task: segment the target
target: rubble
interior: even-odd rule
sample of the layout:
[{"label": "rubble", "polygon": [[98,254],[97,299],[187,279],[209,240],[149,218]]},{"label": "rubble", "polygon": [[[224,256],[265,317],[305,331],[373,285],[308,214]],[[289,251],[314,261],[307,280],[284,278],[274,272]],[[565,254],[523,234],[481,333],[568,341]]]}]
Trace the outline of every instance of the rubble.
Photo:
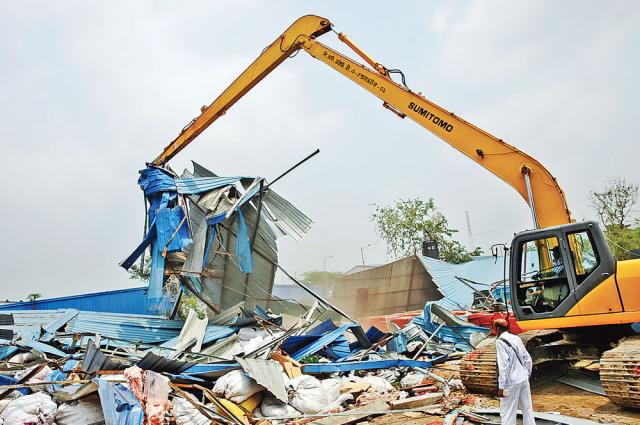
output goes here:
[{"label": "rubble", "polygon": [[[282,316],[268,310],[232,308],[211,319],[199,319],[190,313],[186,322],[149,316],[135,326],[126,319],[128,315],[100,315],[102,322],[93,334],[77,320],[94,323],[97,315],[90,312],[60,311],[41,316],[41,323],[32,322],[30,331],[15,332],[13,340],[3,340],[2,349],[14,349],[10,362],[6,357],[0,365],[2,420],[7,424],[30,420],[30,415],[38,415],[37,423],[104,423],[111,424],[215,423],[235,424],[318,423],[337,425],[380,415],[410,413],[438,418],[444,423],[477,423],[485,418],[474,410],[485,406],[475,404],[462,385],[456,370],[459,363],[459,350],[470,350],[478,340],[473,333],[487,336],[489,330],[481,330],[437,306],[428,303],[421,314],[401,328],[386,333],[372,326],[365,332],[358,322],[321,320],[328,307],[316,306],[313,316],[305,312],[290,325],[284,326]],[[4,328],[13,330],[27,312],[10,312],[15,325]],[[128,340],[122,329],[137,329]],[[51,349],[43,350],[28,341],[45,344]],[[393,344],[400,337],[405,337],[405,344]]]}]

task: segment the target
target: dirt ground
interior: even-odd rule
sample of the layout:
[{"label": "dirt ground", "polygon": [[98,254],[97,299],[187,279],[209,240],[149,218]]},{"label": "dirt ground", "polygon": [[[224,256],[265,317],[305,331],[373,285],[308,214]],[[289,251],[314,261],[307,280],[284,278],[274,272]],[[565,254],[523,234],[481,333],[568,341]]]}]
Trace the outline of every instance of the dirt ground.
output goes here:
[{"label": "dirt ground", "polygon": [[[610,402],[606,397],[591,393],[566,385],[555,382],[549,382],[533,387],[532,394],[534,410],[538,412],[556,412],[563,415],[577,417],[608,424],[633,425],[640,424],[640,410],[636,411],[619,407]],[[499,400],[493,397],[477,396],[476,405],[484,407],[499,407]]]},{"label": "dirt ground", "polygon": [[591,393],[566,385],[554,382],[550,382],[537,387],[533,389],[533,402],[535,411],[556,411],[564,415],[579,417],[603,423],[611,423],[624,425],[631,424],[635,425],[640,424],[640,410],[624,409],[613,404],[606,397]]}]

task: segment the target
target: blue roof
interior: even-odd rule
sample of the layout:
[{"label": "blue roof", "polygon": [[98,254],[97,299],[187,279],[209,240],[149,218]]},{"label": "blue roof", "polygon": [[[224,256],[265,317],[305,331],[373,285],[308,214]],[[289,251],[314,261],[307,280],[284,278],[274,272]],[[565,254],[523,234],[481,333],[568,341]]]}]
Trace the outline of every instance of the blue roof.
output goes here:
[{"label": "blue roof", "polygon": [[[444,298],[435,302],[448,309],[466,309],[472,305],[474,291],[466,285],[459,281],[456,276],[487,285],[483,286],[475,285],[476,290],[490,289],[488,285],[503,280],[504,276],[504,257],[484,256],[474,257],[470,262],[459,264],[454,264],[424,256],[418,256]],[[508,262],[507,264],[507,279],[508,277]]]},{"label": "blue roof", "polygon": [[9,310],[45,310],[74,309],[86,311],[133,314],[148,314],[146,299],[147,287],[138,287],[134,288],[100,292],[45,299],[40,299],[33,302],[22,302],[0,305],[0,311]]},{"label": "blue roof", "polygon": [[[57,322],[61,328],[61,332],[76,333],[97,333],[104,337],[109,337],[132,341],[140,341],[144,343],[158,343],[167,341],[179,335],[185,321],[168,319],[160,316],[100,312],[80,311],[67,323],[61,324]],[[40,327],[46,327],[74,310],[63,309],[48,311],[3,310],[3,314],[13,314],[14,325],[6,325],[1,328],[11,329],[25,339],[29,339],[40,336]]]}]

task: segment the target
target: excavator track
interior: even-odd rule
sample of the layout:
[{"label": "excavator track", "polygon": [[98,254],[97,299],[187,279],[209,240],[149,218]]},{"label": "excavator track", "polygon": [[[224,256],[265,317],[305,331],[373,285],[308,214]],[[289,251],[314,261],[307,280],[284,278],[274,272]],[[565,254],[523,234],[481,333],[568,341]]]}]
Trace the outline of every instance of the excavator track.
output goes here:
[{"label": "excavator track", "polygon": [[[520,335],[527,350],[532,356],[534,367],[534,376],[537,369],[554,362],[563,362],[588,358],[598,358],[598,350],[594,347],[585,347],[563,341],[563,336],[561,332],[556,330],[528,331]],[[495,341],[483,347],[475,350],[464,357],[460,366],[460,373],[462,382],[469,391],[491,394],[496,394],[498,387],[497,375],[498,376]]]},{"label": "excavator track", "polygon": [[[462,382],[469,391],[491,394],[496,394],[498,387],[498,380],[497,359],[495,341],[483,347],[475,350],[464,357],[460,366],[460,373]],[[524,344],[528,351],[545,344],[561,340],[563,335],[558,331],[554,330],[546,330],[542,331],[531,331],[520,334]]]},{"label": "excavator track", "polygon": [[624,338],[615,348],[605,352],[601,358],[600,363],[600,377],[603,388],[607,396],[614,404],[625,407],[640,408],[640,336]]},{"label": "excavator track", "polygon": [[498,384],[497,379],[498,374],[497,369],[497,357],[496,353],[495,342],[491,344],[475,350],[464,357],[460,365],[460,373],[461,379],[464,385],[469,391],[489,394],[493,394],[497,393]]}]

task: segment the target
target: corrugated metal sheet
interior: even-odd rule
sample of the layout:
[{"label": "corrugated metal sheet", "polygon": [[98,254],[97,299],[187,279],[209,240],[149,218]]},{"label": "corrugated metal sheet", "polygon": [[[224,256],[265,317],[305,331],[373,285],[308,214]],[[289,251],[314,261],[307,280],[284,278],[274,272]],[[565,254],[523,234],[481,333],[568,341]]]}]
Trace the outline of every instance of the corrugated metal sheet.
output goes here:
[{"label": "corrugated metal sheet", "polygon": [[70,308],[80,310],[102,312],[137,314],[147,314],[146,296],[147,287],[138,287],[136,288],[124,289],[112,291],[108,291],[37,300],[33,302],[25,302],[0,305],[0,311],[9,310],[54,310]]},{"label": "corrugated metal sheet", "polygon": [[39,336],[41,331],[41,327],[46,325],[60,318],[68,312],[66,310],[38,311],[31,311],[18,310],[14,311],[6,311],[4,313],[13,314],[14,324],[1,326],[4,329],[11,329],[16,334],[25,339],[33,339],[34,335]]},{"label": "corrugated metal sheet", "polygon": [[256,359],[245,359],[238,357],[236,360],[248,375],[274,395],[279,400],[285,403],[289,402],[288,396],[283,377],[283,370],[281,365],[277,362],[272,360]]},{"label": "corrugated metal sheet", "polygon": [[147,352],[144,357],[137,364],[137,366],[145,370],[149,370],[160,373],[165,372],[175,374],[179,374],[195,365],[195,363],[176,360],[157,355],[151,352]]},{"label": "corrugated metal sheet", "polygon": [[[427,257],[418,257],[444,297],[435,303],[449,309],[464,309],[469,307],[473,300],[473,290],[459,281],[456,276],[487,285],[503,280],[504,274],[504,268],[503,257],[484,256],[476,257],[471,261],[461,264],[453,264]],[[490,289],[487,287],[479,286],[475,289]]]},{"label": "corrugated metal sheet", "polygon": [[[427,301],[434,301],[447,309],[463,309],[471,305],[474,291],[458,280],[456,276],[487,285],[503,280],[503,257],[484,256],[476,257],[471,261],[463,264],[455,264],[420,256],[411,256],[382,266],[341,276],[338,281],[330,300],[340,308],[359,318],[418,310],[422,309]],[[489,289],[488,286],[479,286],[475,289]]]},{"label": "corrugated metal sheet", "polygon": [[[185,265],[180,266],[185,274],[198,279],[202,288],[200,295],[212,304],[222,309],[228,308],[242,301],[246,302],[248,310],[255,305],[269,306],[278,257],[276,239],[285,234],[299,239],[310,227],[312,221],[291,204],[270,190],[263,198],[263,207],[258,221],[255,198],[241,207],[251,237],[253,237],[255,227],[258,222],[256,237],[252,247],[253,265],[253,272],[245,275],[239,267],[236,252],[236,237],[238,230],[238,220],[234,214],[218,226],[218,234],[207,254],[204,271],[200,272],[204,237],[202,231],[197,239],[199,246],[192,247],[193,251],[188,253]],[[224,181],[213,173],[194,162],[194,173],[184,171],[182,180],[178,182],[179,188],[190,190],[209,188],[214,183]],[[205,198],[215,198],[215,191],[204,193],[202,197],[192,196],[189,203],[191,229],[198,229],[200,223],[209,212],[201,211],[204,207],[197,202],[200,198],[209,208],[218,208],[205,202]],[[241,199],[230,199],[235,206],[255,194],[259,187],[256,178],[243,178],[239,181],[234,177],[229,180],[241,194]],[[227,210],[229,206],[225,206],[222,211]],[[228,189],[221,187],[219,191]]]},{"label": "corrugated metal sheet", "polygon": [[67,326],[67,332],[75,332],[98,333],[102,336],[142,342],[147,343],[154,343],[163,342],[175,337],[179,334],[184,322],[177,320],[172,320],[157,316],[124,314],[91,312],[81,311]]},{"label": "corrugated metal sheet", "polygon": [[174,180],[177,188],[178,193],[189,194],[197,194],[233,184],[244,178],[248,178],[252,179],[255,177],[185,177]]},{"label": "corrugated metal sheet", "polygon": [[412,256],[375,268],[342,276],[338,278],[330,301],[356,318],[384,315],[422,309],[427,300],[440,300],[443,296],[431,280],[420,260]]},{"label": "corrugated metal sheet", "polygon": [[264,201],[268,211],[272,217],[272,221],[284,234],[288,234],[296,239],[300,239],[311,227],[313,221],[296,208],[289,202],[271,190],[264,196]]}]

